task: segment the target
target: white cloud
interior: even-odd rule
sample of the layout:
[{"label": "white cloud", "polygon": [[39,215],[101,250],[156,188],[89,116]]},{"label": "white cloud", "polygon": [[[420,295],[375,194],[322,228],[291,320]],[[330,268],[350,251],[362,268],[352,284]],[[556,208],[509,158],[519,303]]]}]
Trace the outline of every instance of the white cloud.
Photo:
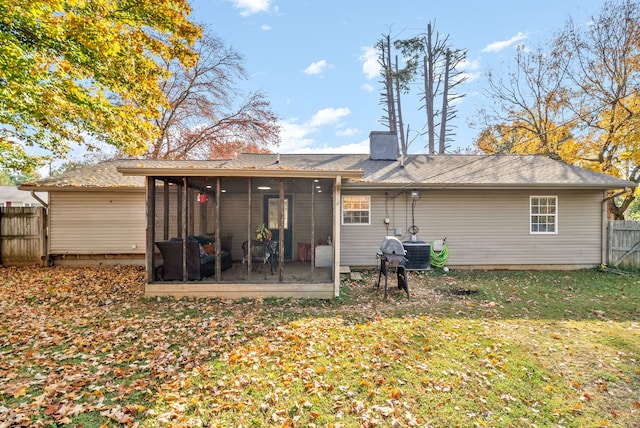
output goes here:
[{"label": "white cloud", "polygon": [[360,49],[364,52],[359,56],[359,60],[363,61],[362,70],[364,74],[365,74],[366,78],[370,80],[378,77],[380,72],[380,66],[378,63],[378,54],[375,48],[371,47],[363,47]]},{"label": "white cloud", "polygon": [[271,0],[231,0],[234,6],[235,7],[241,10],[240,13],[242,16],[246,16],[258,13],[264,12],[268,12],[271,7]]},{"label": "white cloud", "polygon": [[[310,147],[316,143],[312,135],[321,131],[323,127],[330,126],[330,127],[339,126],[341,119],[352,113],[349,108],[344,107],[342,108],[325,108],[315,113],[311,119],[303,123],[297,123],[300,119],[295,117],[279,122],[281,142],[277,150],[281,153],[300,153],[305,152],[309,153],[313,150],[317,150]],[[326,152],[327,153],[332,151],[329,147]]]},{"label": "white cloud", "polygon": [[264,24],[259,27],[264,31],[269,31],[273,28],[270,25]]},{"label": "white cloud", "polygon": [[355,128],[347,128],[345,129],[337,130],[336,135],[340,137],[348,137],[356,135],[360,132],[359,129]]},{"label": "white cloud", "polygon": [[364,91],[368,92],[372,92],[376,89],[373,86],[367,83],[366,83],[361,86],[361,87]]},{"label": "white cloud", "polygon": [[320,75],[326,70],[330,68],[333,68],[333,65],[329,64],[326,60],[322,60],[311,63],[308,67],[304,69],[304,73],[308,75]]},{"label": "white cloud", "polygon": [[349,144],[338,146],[332,146],[312,147],[308,146],[295,150],[289,153],[318,154],[366,154],[370,153],[369,140],[367,139],[357,143]]},{"label": "white cloud", "polygon": [[340,108],[327,108],[319,110],[312,118],[308,123],[311,127],[316,128],[322,126],[335,124],[339,122],[342,117],[348,116],[351,112],[348,107],[344,107]]},{"label": "white cloud", "polygon": [[480,60],[471,60],[467,59],[461,63],[459,67],[464,72],[458,77],[461,79],[467,77],[465,83],[470,83],[478,79],[482,74],[480,71]]},{"label": "white cloud", "polygon": [[505,41],[499,41],[491,43],[481,50],[481,52],[494,53],[498,52],[516,43],[517,42],[528,38],[527,34],[519,32],[515,36]]},{"label": "white cloud", "polygon": [[297,149],[303,149],[312,145],[314,142],[313,138],[309,138],[308,135],[312,133],[314,129],[310,129],[307,124],[296,124],[297,118],[292,118],[281,122],[280,123],[280,135],[281,141],[277,150],[282,153],[289,153],[293,152]]}]

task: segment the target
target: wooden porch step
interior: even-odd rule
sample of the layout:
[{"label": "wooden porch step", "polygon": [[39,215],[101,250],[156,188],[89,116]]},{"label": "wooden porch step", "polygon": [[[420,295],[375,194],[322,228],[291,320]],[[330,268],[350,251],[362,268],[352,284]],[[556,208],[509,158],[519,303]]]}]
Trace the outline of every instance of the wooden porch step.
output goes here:
[{"label": "wooden porch step", "polygon": [[343,280],[349,278],[350,276],[351,271],[349,266],[340,266],[339,271],[340,275],[340,279]]},{"label": "wooden porch step", "polygon": [[350,279],[353,280],[358,280],[356,281],[362,280],[362,276],[360,272],[351,272],[350,275]]}]

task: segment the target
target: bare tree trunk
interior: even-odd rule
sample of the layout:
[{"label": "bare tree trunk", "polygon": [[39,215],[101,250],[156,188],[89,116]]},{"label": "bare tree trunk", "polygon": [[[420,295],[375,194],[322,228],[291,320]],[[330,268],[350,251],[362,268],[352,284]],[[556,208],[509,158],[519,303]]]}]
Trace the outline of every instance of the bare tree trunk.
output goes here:
[{"label": "bare tree trunk", "polygon": [[387,94],[387,99],[389,122],[389,128],[391,132],[397,132],[397,125],[395,109],[395,103],[393,85],[393,76],[391,60],[391,42],[389,34],[387,37],[386,50],[386,56],[387,60],[385,70],[386,68]]},{"label": "bare tree trunk", "polygon": [[[407,144],[404,133],[404,129],[402,117],[401,103],[400,84],[397,80],[396,82],[396,94],[397,112],[400,140],[399,139],[400,147],[401,165],[404,165],[404,159],[406,158],[408,149]],[[398,79],[399,72],[398,63],[398,57],[396,54],[395,61],[395,71],[396,79]]]},{"label": "bare tree trunk", "polygon": [[432,28],[429,22],[427,29],[427,51],[426,49],[427,54],[424,59],[425,91],[425,102],[427,118],[428,146],[429,154],[435,154],[435,136],[434,113],[434,61],[435,61],[432,43]]},{"label": "bare tree trunk", "polygon": [[438,154],[444,154],[446,148],[445,144],[446,140],[446,130],[447,120],[449,108],[448,109],[449,80],[451,57],[451,51],[447,48],[444,71],[445,72],[444,79],[443,91],[442,96],[442,110],[440,127],[439,142],[439,147]]}]

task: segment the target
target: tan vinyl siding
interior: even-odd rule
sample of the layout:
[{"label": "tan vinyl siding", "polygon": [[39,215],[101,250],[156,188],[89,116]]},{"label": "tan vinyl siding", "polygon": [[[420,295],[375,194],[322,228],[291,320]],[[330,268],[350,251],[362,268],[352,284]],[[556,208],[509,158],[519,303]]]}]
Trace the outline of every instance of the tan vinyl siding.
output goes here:
[{"label": "tan vinyl siding", "polygon": [[[247,194],[242,194],[225,193],[221,195],[221,206],[220,213],[221,217],[220,224],[222,236],[232,241],[232,256],[233,260],[241,260],[243,256],[242,243],[247,240],[247,218],[248,214],[247,207]],[[263,208],[259,206],[260,216]]]},{"label": "tan vinyl siding", "polygon": [[57,254],[145,254],[146,227],[145,192],[98,191],[94,192],[50,192],[49,229],[49,253]]},{"label": "tan vinyl siding", "polygon": [[[363,192],[343,191],[342,197],[349,195],[362,196],[371,195],[370,225],[356,224],[342,225],[340,235],[341,242],[340,249],[341,253],[340,262],[341,265],[357,266],[371,266],[376,265],[376,253],[385,236],[393,234],[393,221],[388,232],[384,223],[385,213],[385,199],[384,194]],[[401,219],[404,226],[404,207],[403,210],[403,215],[396,211],[398,215],[394,218],[399,226]],[[337,215],[342,216],[342,209]]]},{"label": "tan vinyl siding", "polygon": [[[596,191],[484,190],[440,190],[436,191],[421,191],[415,210],[415,223],[419,228],[418,239],[430,242],[445,237],[449,248],[449,265],[475,266],[504,265],[595,265],[600,263],[601,253],[601,206],[602,192]],[[394,235],[395,228],[401,228],[404,234],[398,237],[403,240],[411,238],[406,232],[412,224],[411,199],[404,193],[393,199],[391,194],[385,204],[385,193],[372,193],[372,224],[368,226],[341,226],[342,265],[375,265],[375,253],[387,232],[383,220],[386,214],[392,220],[387,233]],[[530,234],[529,229],[529,198],[533,196],[558,196],[558,234]]]},{"label": "tan vinyl siding", "polygon": [[315,230],[314,231],[314,237],[316,242],[326,243],[328,237],[332,235],[332,195],[327,193],[318,193],[313,196],[313,211],[312,208],[311,195],[308,193],[296,195],[296,203],[294,206],[294,249],[297,249],[297,243],[311,243],[311,237],[312,211],[313,213]]},{"label": "tan vinyl siding", "polygon": [[[187,223],[191,225],[191,230],[186,231],[188,235],[213,235],[215,226],[214,217],[215,200],[211,197],[207,203],[201,203],[197,201],[198,195],[197,191],[189,190],[187,197],[187,202],[190,220]],[[178,237],[182,236],[182,231],[178,229],[178,187],[172,184],[169,188],[169,220],[167,238]],[[160,184],[156,188],[156,211],[155,226],[156,240],[160,240],[164,239],[164,186]],[[203,217],[207,220],[202,221]]]},{"label": "tan vinyl siding", "polygon": [[[221,196],[221,224],[222,236],[231,235],[233,246],[232,256],[236,260],[240,260],[242,256],[242,243],[247,240],[247,194],[234,194],[226,193]],[[293,251],[293,258],[297,258],[297,247],[300,242],[311,243],[311,195],[307,193],[286,194],[291,198],[293,223],[292,237]],[[314,199],[315,235],[316,241],[325,241],[332,233],[332,198],[330,194],[315,194]],[[264,220],[263,214],[264,208],[264,193],[257,193],[252,196],[251,215],[251,235],[253,239],[255,230]]]}]

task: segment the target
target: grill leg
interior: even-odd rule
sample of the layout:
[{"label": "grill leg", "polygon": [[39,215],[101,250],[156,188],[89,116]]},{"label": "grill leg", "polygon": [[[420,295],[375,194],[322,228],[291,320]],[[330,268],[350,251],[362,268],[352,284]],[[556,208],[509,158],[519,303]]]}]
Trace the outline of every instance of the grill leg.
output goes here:
[{"label": "grill leg", "polygon": [[408,282],[408,278],[406,270],[404,266],[398,266],[397,271],[397,275],[398,287],[399,289],[403,289],[406,293],[409,300],[410,300],[410,296]]},{"label": "grill leg", "polygon": [[388,295],[388,291],[387,293],[388,287],[388,273],[385,267],[385,276],[384,293],[384,299],[386,302]]},{"label": "grill leg", "polygon": [[376,283],[376,289],[378,289],[379,288],[382,275],[385,275],[385,279],[387,275],[387,272],[385,258],[383,257],[380,258],[380,263],[379,274],[378,279]]}]

